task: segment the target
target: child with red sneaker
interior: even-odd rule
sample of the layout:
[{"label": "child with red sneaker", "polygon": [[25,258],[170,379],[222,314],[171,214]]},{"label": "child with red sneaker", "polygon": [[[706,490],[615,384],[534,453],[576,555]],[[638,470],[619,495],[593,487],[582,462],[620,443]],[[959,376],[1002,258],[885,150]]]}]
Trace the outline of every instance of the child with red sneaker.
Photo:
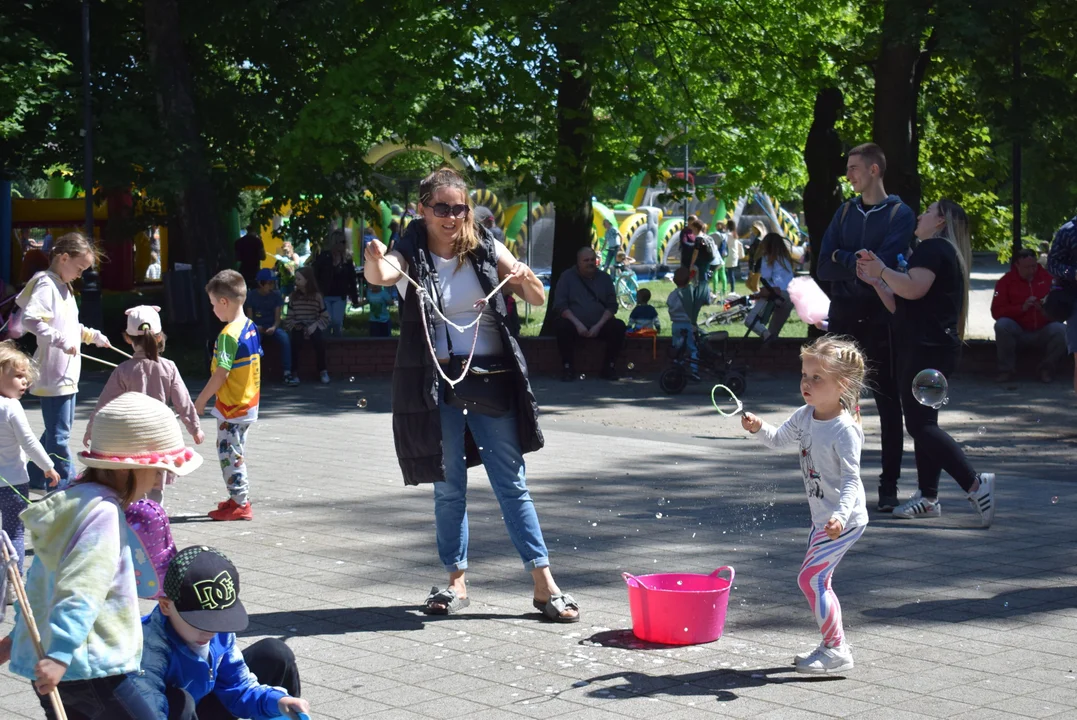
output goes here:
[{"label": "child with red sneaker", "polygon": [[233,270],[224,270],[213,277],[205,287],[216,317],[226,324],[216,340],[211,367],[211,377],[194,404],[199,416],[203,413],[210,398],[217,396],[212,413],[218,420],[217,451],[230,498],[208,514],[212,519],[221,521],[254,519],[248,496],[248,484],[244,446],[249,428],[257,419],[260,396],[260,367],[262,351],[257,326],[243,313],[247,290],[243,275]]}]

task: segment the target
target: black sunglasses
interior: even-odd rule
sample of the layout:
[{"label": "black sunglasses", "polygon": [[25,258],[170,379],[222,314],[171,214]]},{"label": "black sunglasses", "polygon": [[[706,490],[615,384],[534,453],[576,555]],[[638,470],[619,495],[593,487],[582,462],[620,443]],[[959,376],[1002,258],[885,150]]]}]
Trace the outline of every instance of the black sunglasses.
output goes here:
[{"label": "black sunglasses", "polygon": [[457,204],[451,206],[445,203],[436,203],[430,207],[435,217],[442,218],[450,217],[458,219],[466,218],[470,212],[470,208],[465,204]]}]

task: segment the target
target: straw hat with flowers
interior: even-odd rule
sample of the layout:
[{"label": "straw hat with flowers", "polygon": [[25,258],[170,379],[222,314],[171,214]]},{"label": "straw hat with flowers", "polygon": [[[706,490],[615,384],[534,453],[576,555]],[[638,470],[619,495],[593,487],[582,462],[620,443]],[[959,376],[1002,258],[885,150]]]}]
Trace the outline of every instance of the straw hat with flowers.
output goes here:
[{"label": "straw hat with flowers", "polygon": [[162,402],[137,392],[127,392],[114,399],[96,413],[92,430],[90,449],[79,453],[79,460],[87,467],[107,469],[133,469],[138,467],[155,468],[168,471],[180,476],[188,475],[201,465],[203,458],[190,447],[185,447],[180,425],[172,411]]}]

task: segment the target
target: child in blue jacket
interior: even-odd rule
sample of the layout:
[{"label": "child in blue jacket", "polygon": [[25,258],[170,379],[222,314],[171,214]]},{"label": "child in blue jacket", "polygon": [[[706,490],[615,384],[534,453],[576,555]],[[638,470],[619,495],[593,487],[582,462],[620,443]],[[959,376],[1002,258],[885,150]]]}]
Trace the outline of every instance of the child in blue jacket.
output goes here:
[{"label": "child in blue jacket", "polygon": [[[240,653],[234,633],[246,629],[249,620],[239,597],[239,578],[235,566],[217,549],[194,545],[179,552],[170,564],[162,586],[166,597],[159,599],[159,606],[143,619],[142,673],[136,679],[142,692],[161,718],[169,720],[231,720],[237,717],[261,720],[282,717],[296,719],[311,710],[308,702],[299,698],[300,681],[294,655],[282,641],[266,637]],[[275,682],[285,687],[270,686],[261,681]]]}]

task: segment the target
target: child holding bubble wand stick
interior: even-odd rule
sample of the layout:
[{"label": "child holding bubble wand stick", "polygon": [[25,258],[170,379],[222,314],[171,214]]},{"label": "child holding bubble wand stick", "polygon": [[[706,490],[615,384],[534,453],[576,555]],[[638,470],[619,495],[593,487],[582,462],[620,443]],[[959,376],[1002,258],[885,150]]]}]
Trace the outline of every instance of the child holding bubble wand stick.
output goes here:
[{"label": "child holding bubble wand stick", "polygon": [[831,586],[831,579],[839,562],[863,533],[868,521],[864,488],[860,476],[860,458],[863,441],[858,403],[865,376],[865,358],[856,344],[849,340],[826,336],[803,348],[800,390],[806,404],[791,415],[779,428],[775,428],[751,413],[742,411],[741,426],[774,450],[796,445],[812,520],[807,552],[798,576],[798,585],[809,602],[822,634],[822,642],[814,651],[794,656],[796,672],[815,674],[841,673],[854,668],[853,656],[844,636],[840,604]]},{"label": "child holding bubble wand stick", "polygon": [[919,490],[892,512],[896,519],[936,518],[942,516],[938,493],[941,470],[945,470],[962,487],[985,528],[991,526],[996,504],[994,496],[995,475],[988,473],[977,473],[958,444],[938,424],[938,409],[946,402],[945,378],[956,370],[968,309],[969,266],[971,255],[967,217],[961,206],[949,200],[934,201],[918,220],[915,233],[921,241],[907,262],[907,273],[889,268],[872,252],[864,249],[857,253],[857,277],[872,286],[894,318],[893,329],[897,351],[896,367],[906,427],[914,441]]}]

